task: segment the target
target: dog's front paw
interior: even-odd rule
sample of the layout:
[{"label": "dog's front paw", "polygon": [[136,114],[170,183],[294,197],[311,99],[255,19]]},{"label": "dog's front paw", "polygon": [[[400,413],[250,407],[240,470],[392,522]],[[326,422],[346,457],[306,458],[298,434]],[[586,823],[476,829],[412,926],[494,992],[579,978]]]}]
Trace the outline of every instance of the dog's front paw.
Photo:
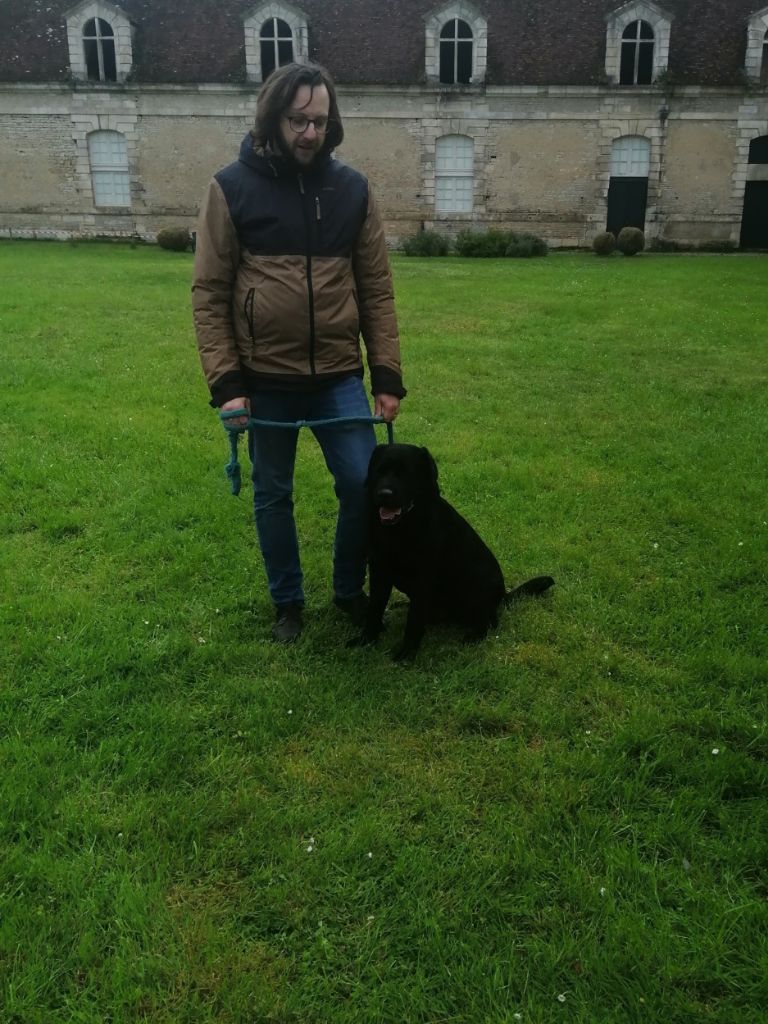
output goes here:
[{"label": "dog's front paw", "polygon": [[366,626],[359,635],[348,640],[346,644],[347,648],[354,648],[374,645],[380,635],[381,629],[372,629]]},{"label": "dog's front paw", "polygon": [[409,645],[403,644],[392,653],[392,660],[401,664],[408,664],[413,662],[416,654],[416,648]]}]

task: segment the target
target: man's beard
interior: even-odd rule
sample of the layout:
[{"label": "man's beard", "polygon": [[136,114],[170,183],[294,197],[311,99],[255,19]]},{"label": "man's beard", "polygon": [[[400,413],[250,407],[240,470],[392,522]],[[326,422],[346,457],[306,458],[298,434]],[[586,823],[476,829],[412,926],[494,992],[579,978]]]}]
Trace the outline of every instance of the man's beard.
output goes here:
[{"label": "man's beard", "polygon": [[272,148],[280,158],[293,168],[300,170],[307,170],[316,165],[323,152],[323,147],[313,150],[312,160],[306,163],[301,162],[295,157],[293,149],[286,144],[282,136],[278,135],[272,142]]}]

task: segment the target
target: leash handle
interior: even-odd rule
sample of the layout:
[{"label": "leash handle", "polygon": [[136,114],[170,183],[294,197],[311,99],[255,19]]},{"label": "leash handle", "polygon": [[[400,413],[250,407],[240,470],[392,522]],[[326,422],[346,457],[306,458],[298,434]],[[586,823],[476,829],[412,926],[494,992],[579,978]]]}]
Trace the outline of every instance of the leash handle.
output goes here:
[{"label": "leash handle", "polygon": [[[250,418],[248,410],[244,408],[223,411],[218,414],[229,436],[230,448],[230,459],[225,468],[230,483],[232,495],[238,496],[241,488],[241,472],[238,456],[239,435],[253,428],[263,427],[298,430],[305,426],[312,427],[353,423],[370,423],[376,425],[386,423],[388,440],[388,444],[394,444],[393,424],[384,420],[382,416],[359,416],[341,417],[318,420],[275,421]],[[241,418],[249,416],[247,425],[237,424],[229,424],[229,420]]]}]

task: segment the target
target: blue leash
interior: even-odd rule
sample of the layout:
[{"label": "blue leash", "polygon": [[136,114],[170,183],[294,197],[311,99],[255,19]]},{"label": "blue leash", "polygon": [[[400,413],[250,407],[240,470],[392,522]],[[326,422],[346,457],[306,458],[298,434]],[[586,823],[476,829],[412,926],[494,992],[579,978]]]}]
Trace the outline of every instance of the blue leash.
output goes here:
[{"label": "blue leash", "polygon": [[305,426],[314,427],[355,423],[368,423],[377,424],[386,423],[389,445],[394,442],[393,426],[391,422],[386,422],[383,417],[361,416],[342,417],[317,420],[301,420],[288,422],[254,419],[249,418],[247,425],[230,425],[227,421],[248,415],[248,410],[243,408],[220,412],[220,418],[229,435],[230,449],[230,460],[225,468],[230,482],[232,495],[238,496],[241,488],[241,472],[238,456],[239,435],[255,427],[263,427],[298,430]]}]

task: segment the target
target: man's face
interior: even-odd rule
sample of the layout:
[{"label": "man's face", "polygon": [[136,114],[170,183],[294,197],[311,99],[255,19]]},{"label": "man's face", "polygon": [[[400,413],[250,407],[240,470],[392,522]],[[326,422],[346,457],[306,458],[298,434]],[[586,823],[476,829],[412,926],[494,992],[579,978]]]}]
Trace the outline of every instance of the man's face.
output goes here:
[{"label": "man's face", "polygon": [[[286,151],[300,167],[308,167],[320,152],[325,140],[330,101],[327,89],[323,84],[314,87],[304,84],[298,88],[287,110],[281,119],[280,126],[281,140]],[[301,127],[303,123],[307,123],[303,131],[295,131],[296,127]],[[315,119],[319,120],[320,130],[315,123]]]}]

